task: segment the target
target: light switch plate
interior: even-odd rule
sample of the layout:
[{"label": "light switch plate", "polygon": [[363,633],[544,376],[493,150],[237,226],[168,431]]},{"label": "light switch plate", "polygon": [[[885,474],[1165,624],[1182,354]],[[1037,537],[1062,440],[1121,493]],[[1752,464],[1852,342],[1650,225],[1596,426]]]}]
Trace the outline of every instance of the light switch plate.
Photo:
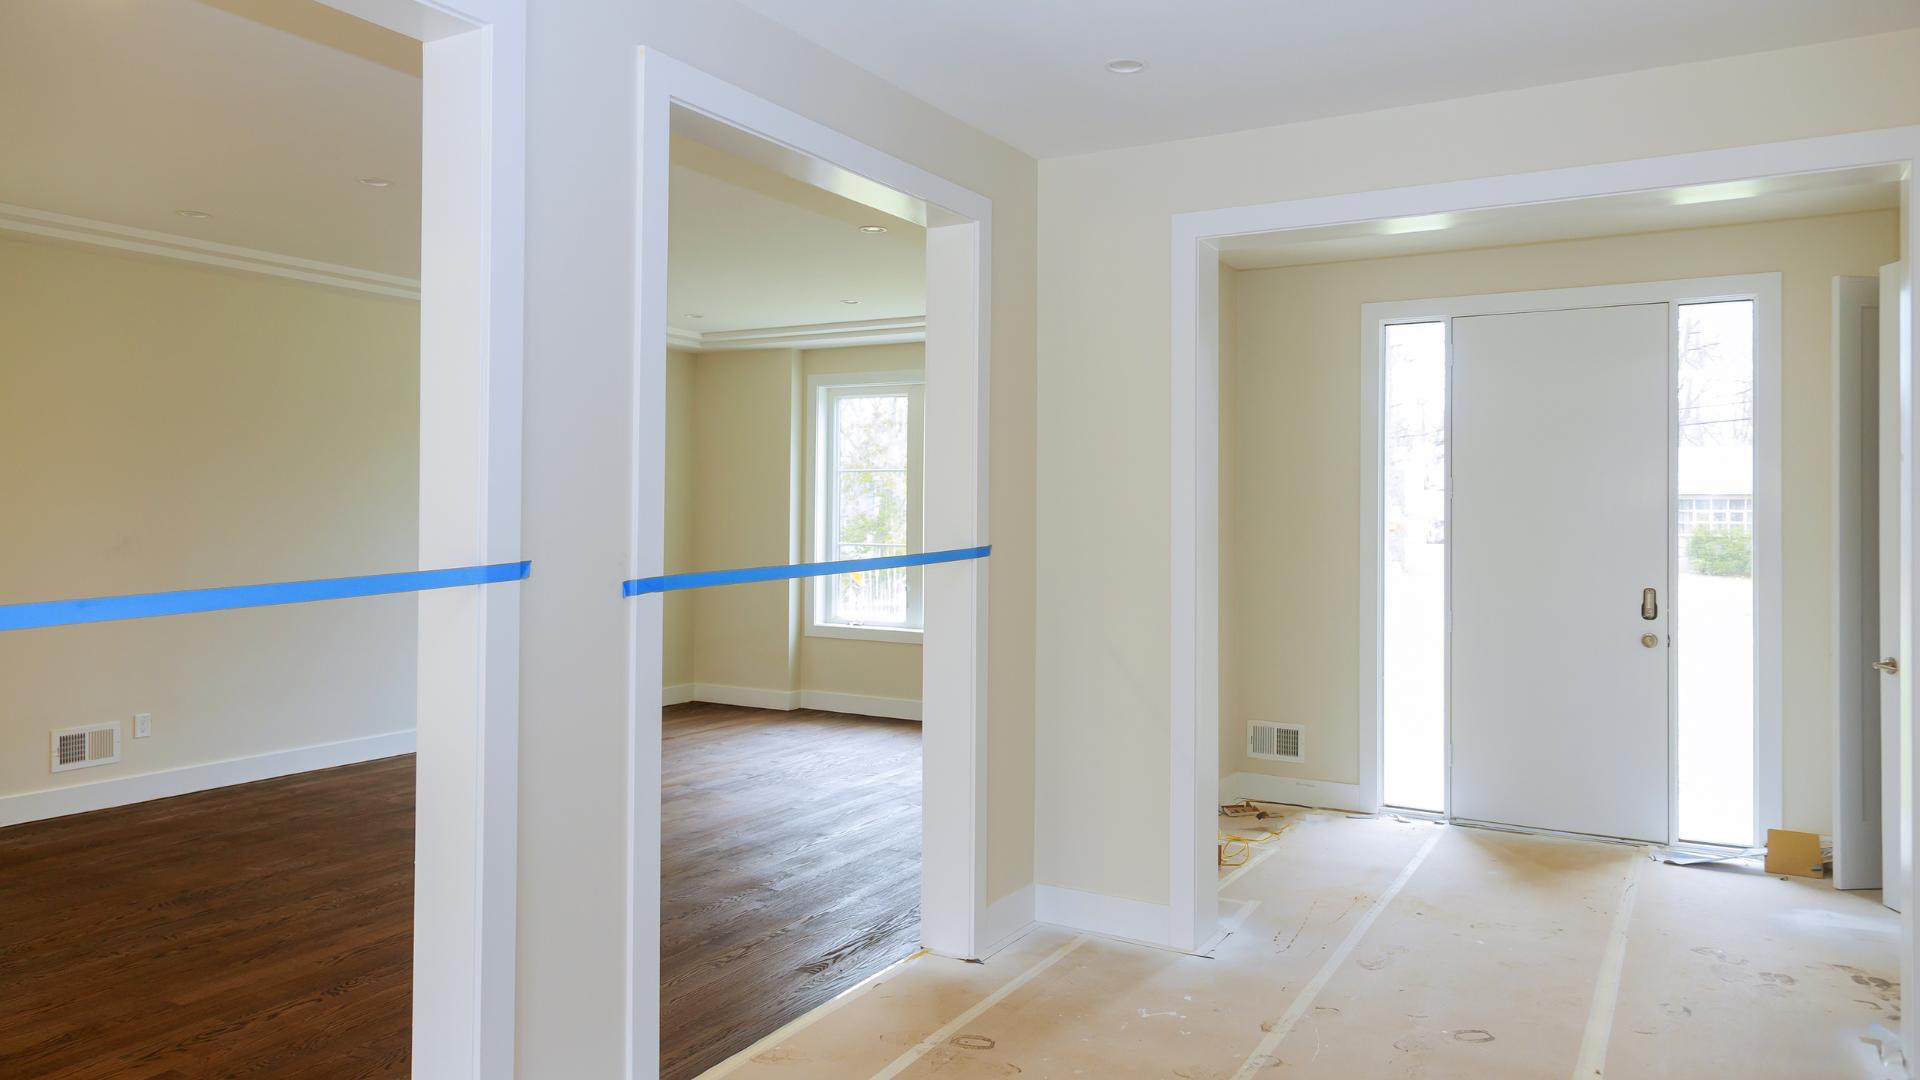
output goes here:
[{"label": "light switch plate", "polygon": [[144,713],[134,716],[134,738],[145,738],[151,736],[152,715]]}]

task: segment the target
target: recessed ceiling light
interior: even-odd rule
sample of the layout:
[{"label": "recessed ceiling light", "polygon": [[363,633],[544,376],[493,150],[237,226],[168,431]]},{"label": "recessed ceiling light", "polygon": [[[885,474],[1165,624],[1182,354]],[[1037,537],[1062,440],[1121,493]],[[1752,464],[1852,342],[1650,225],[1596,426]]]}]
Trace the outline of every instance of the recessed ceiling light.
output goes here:
[{"label": "recessed ceiling light", "polygon": [[1133,74],[1144,70],[1147,66],[1146,61],[1136,58],[1124,57],[1109,61],[1104,66],[1110,72],[1118,74]]},{"label": "recessed ceiling light", "polygon": [[358,178],[358,183],[369,187],[382,188],[391,186],[392,181],[379,177],[369,176]]},{"label": "recessed ceiling light", "polygon": [[694,319],[700,319],[704,317],[702,314],[697,314],[689,313],[684,315],[685,318]]},{"label": "recessed ceiling light", "polygon": [[860,301],[856,299],[841,299],[840,303],[848,305],[856,305],[860,303]]},{"label": "recessed ceiling light", "polygon": [[211,218],[210,214],[203,212],[191,210],[178,210],[174,212],[183,218],[196,219],[202,219]]},{"label": "recessed ceiling light", "polygon": [[883,226],[873,225],[859,227],[862,233],[879,234],[888,232],[887,228]]}]

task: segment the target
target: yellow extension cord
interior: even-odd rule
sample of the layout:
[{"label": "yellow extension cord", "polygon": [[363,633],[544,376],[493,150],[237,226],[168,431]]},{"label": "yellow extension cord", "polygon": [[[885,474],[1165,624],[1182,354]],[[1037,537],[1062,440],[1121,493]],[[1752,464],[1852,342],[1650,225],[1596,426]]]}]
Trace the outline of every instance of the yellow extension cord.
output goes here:
[{"label": "yellow extension cord", "polygon": [[[1240,866],[1250,860],[1254,845],[1267,843],[1276,839],[1293,826],[1294,822],[1289,821],[1279,829],[1260,837],[1248,837],[1217,830],[1217,840],[1225,846],[1219,857],[1219,866]],[[1236,843],[1241,845],[1236,861],[1231,852],[1231,845]]]}]

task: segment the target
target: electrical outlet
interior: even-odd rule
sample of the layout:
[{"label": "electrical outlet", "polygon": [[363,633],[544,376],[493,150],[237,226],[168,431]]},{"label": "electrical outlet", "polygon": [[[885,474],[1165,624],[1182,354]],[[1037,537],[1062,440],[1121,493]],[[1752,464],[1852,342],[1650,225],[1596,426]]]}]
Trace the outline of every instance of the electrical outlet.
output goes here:
[{"label": "electrical outlet", "polygon": [[152,719],[151,714],[144,713],[134,715],[134,738],[145,738],[152,735]]}]

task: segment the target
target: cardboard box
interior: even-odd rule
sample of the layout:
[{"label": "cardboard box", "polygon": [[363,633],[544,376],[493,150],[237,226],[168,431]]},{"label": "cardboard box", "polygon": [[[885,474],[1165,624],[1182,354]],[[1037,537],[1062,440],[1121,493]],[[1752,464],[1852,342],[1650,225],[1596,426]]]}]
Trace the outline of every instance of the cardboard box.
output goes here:
[{"label": "cardboard box", "polygon": [[1823,877],[1823,858],[1820,835],[1812,833],[1769,829],[1765,867],[1767,873],[1818,878]]}]

